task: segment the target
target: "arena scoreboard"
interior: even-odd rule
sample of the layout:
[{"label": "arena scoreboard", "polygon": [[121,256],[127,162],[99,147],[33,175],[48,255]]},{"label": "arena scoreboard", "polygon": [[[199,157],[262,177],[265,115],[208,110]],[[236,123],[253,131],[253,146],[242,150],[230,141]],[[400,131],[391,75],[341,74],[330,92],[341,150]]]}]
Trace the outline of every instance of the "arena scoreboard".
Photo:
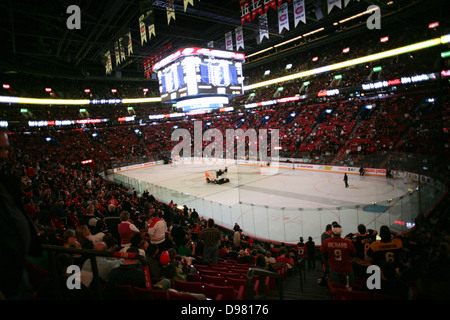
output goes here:
[{"label": "arena scoreboard", "polygon": [[157,73],[161,98],[161,102],[172,103],[176,103],[183,100],[208,96],[230,96],[244,94],[244,88],[243,84],[244,80],[242,64],[245,62],[245,54],[208,48],[189,47],[181,49],[169,55],[152,66],[153,72]]}]

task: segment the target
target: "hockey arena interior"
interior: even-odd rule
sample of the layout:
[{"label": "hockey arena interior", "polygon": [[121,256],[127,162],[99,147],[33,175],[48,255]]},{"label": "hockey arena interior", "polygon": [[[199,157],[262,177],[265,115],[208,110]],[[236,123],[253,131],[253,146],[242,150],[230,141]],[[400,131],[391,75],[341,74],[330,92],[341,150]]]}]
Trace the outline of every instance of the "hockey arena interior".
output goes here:
[{"label": "hockey arena interior", "polygon": [[41,1],[22,0],[1,2],[2,48],[0,55],[0,256],[0,300],[157,300],[162,303],[189,302],[190,308],[218,301],[263,302],[307,300],[445,300],[450,298],[449,176],[450,170],[450,29],[447,3],[443,0],[250,0],[217,1],[209,0],[75,1]]}]

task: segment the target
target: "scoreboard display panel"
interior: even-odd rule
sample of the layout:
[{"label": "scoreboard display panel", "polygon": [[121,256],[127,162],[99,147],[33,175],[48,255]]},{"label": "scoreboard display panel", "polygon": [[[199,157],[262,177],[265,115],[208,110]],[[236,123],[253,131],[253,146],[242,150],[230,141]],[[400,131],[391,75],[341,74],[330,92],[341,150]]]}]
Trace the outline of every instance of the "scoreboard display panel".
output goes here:
[{"label": "scoreboard display panel", "polygon": [[183,99],[193,98],[206,95],[215,96],[219,95],[226,96],[238,95],[243,94],[243,76],[242,65],[245,60],[245,55],[241,53],[202,48],[185,48],[179,50],[163,59],[153,66],[153,72],[156,72],[158,76],[159,86],[162,102],[169,102],[173,103]]}]

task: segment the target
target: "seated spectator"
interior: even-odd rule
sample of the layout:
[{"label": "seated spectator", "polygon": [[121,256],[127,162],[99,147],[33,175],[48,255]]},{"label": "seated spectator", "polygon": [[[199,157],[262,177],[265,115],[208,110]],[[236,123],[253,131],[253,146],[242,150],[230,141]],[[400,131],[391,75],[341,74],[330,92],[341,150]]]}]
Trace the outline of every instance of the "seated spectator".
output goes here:
[{"label": "seated spectator", "polygon": [[[108,282],[110,273],[112,269],[119,267],[124,261],[121,259],[107,257],[97,256],[96,259],[98,273],[99,277],[104,284]],[[103,251],[110,251],[115,249],[113,247],[108,248],[106,242],[99,242],[94,245],[94,250]],[[84,263],[82,269],[84,272],[92,273],[92,268],[91,259],[87,259]]]},{"label": "seated spectator", "polygon": [[[116,300],[120,297],[119,290],[117,286],[122,285],[129,285],[133,287],[139,287],[137,288],[147,289],[146,284],[143,268],[138,264],[138,259],[132,259],[126,258],[123,262],[119,267],[112,269],[109,275],[109,279],[105,287],[104,292],[106,299],[112,299]],[[170,288],[170,282],[168,279],[164,279],[153,285],[151,289],[166,290]],[[127,247],[127,253],[132,253],[139,254],[139,249],[135,247]]]},{"label": "seated spectator", "polygon": [[82,225],[77,228],[76,233],[76,238],[77,240],[80,244],[82,249],[86,249],[91,250],[94,248],[94,242],[90,239],[91,235],[89,228],[85,225]]},{"label": "seated spectator", "polygon": [[192,265],[191,259],[184,257],[178,257],[176,250],[174,248],[170,248],[168,251],[170,261],[167,264],[163,266],[162,271],[163,275],[168,279],[181,280],[187,280],[187,275],[191,273],[195,273],[195,269]]}]

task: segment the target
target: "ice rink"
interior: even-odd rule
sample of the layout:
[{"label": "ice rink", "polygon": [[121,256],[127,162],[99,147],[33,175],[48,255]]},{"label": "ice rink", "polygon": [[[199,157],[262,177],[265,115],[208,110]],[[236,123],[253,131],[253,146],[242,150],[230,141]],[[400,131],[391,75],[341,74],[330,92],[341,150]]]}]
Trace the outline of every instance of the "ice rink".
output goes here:
[{"label": "ice rink", "polygon": [[381,225],[386,224],[395,230],[402,231],[408,221],[414,221],[414,197],[410,192],[416,188],[416,183],[402,179],[387,179],[383,176],[349,174],[349,187],[345,188],[342,173],[335,173],[287,168],[270,168],[253,165],[227,165],[229,183],[219,185],[206,182],[205,171],[223,169],[226,165],[210,164],[188,164],[168,165],[159,165],[120,172],[121,180],[129,185],[135,186],[138,191],[148,190],[159,200],[167,202],[172,200],[180,206],[186,205],[190,208],[194,208],[205,218],[213,217],[217,224],[231,229],[237,221],[246,235],[276,242],[297,243],[300,236],[306,239],[311,235],[316,243],[320,245],[320,236],[327,224],[337,220],[342,225],[344,234],[357,231],[357,225],[362,222],[369,228],[378,230]]}]

